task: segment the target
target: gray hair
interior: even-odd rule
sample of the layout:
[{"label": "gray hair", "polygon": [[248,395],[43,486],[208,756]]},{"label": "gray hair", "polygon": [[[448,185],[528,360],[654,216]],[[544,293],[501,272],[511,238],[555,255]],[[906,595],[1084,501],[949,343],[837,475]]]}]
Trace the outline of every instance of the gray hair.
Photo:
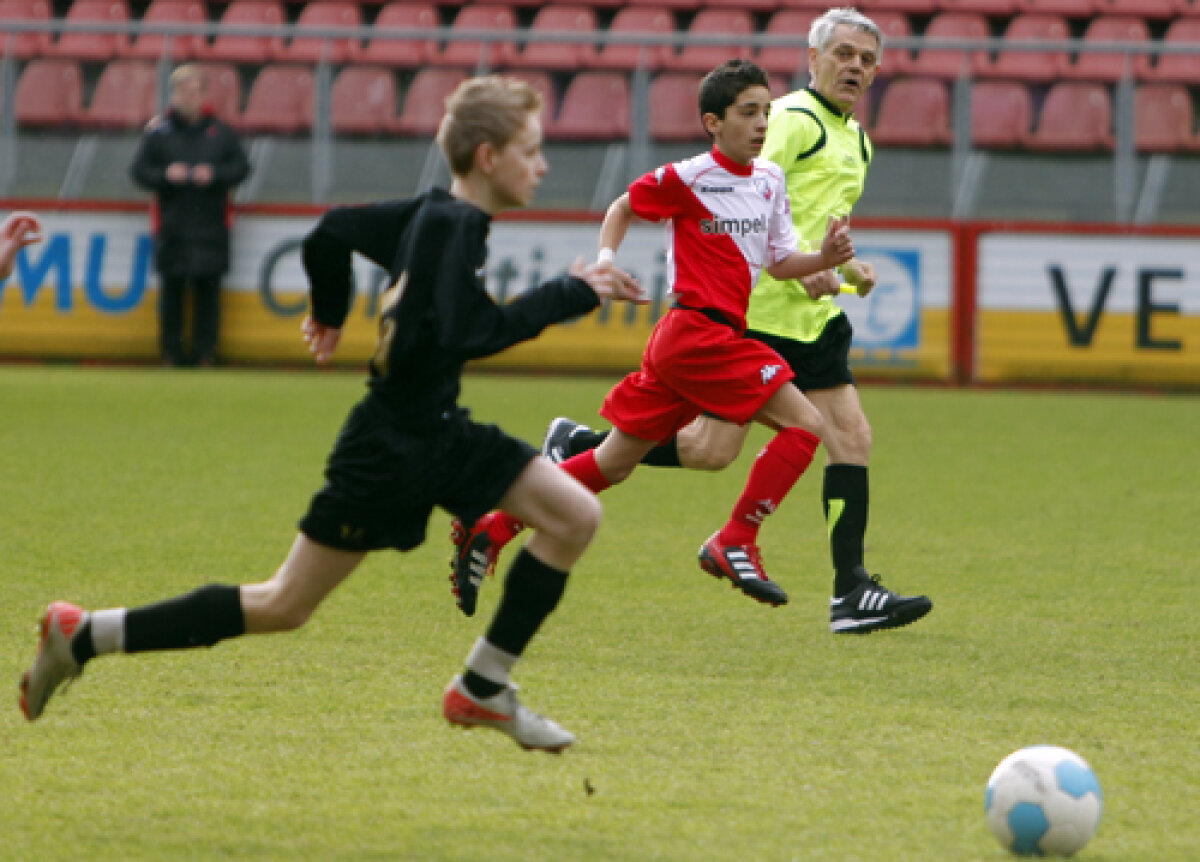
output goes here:
[{"label": "gray hair", "polygon": [[840,25],[848,25],[873,36],[876,40],[881,52],[885,41],[883,31],[869,18],[853,7],[837,7],[830,9],[813,21],[809,32],[808,43],[810,47],[815,47],[819,51],[824,50],[832,38],[835,28]]}]

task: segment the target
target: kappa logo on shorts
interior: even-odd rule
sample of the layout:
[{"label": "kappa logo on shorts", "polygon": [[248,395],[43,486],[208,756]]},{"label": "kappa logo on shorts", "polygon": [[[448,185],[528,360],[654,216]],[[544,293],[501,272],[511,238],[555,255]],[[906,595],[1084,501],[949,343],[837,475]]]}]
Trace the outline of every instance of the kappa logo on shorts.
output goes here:
[{"label": "kappa logo on shorts", "polygon": [[770,382],[782,368],[782,365],[774,364],[769,364],[762,367],[760,372],[761,374],[762,382],[764,385]]}]

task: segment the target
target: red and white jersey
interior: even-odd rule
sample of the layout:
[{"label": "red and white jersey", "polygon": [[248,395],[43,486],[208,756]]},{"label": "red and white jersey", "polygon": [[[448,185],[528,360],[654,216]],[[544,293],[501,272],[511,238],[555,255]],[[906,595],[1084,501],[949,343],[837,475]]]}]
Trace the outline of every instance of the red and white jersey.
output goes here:
[{"label": "red and white jersey", "polygon": [[717,309],[743,329],[750,292],[763,268],[779,262],[798,249],[783,172],[772,160],[755,158],[750,165],[740,165],[716,150],[658,168],[635,181],[629,188],[629,199],[635,215],[649,221],[668,221],[667,282],[680,303],[689,307]]}]

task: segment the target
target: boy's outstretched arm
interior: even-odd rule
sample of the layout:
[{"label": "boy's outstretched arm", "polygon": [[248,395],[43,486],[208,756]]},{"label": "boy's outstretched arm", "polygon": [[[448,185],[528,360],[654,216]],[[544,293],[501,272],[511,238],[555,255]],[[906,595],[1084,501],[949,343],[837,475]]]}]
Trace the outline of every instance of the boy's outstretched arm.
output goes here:
[{"label": "boy's outstretched arm", "polygon": [[[852,259],[855,255],[847,218],[830,219],[830,221],[819,252],[807,253],[797,251],[775,264],[766,268],[767,272],[774,278],[778,280],[800,279],[818,272],[836,267]],[[835,287],[830,293],[839,292]]]}]

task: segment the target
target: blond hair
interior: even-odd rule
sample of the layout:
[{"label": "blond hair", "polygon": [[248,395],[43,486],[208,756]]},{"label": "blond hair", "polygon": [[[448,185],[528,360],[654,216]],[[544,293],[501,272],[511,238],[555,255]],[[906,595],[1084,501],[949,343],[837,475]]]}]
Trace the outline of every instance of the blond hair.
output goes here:
[{"label": "blond hair", "polygon": [[180,65],[174,69],[169,77],[169,86],[172,90],[182,82],[189,79],[197,79],[203,88],[205,84],[205,79],[202,69],[196,64],[188,63]]},{"label": "blond hair", "polygon": [[529,114],[541,112],[542,96],[526,82],[512,78],[490,75],[466,79],[446,100],[446,111],[437,134],[437,140],[455,176],[466,176],[473,167],[475,154],[480,144],[489,143],[502,150],[523,127]]}]

